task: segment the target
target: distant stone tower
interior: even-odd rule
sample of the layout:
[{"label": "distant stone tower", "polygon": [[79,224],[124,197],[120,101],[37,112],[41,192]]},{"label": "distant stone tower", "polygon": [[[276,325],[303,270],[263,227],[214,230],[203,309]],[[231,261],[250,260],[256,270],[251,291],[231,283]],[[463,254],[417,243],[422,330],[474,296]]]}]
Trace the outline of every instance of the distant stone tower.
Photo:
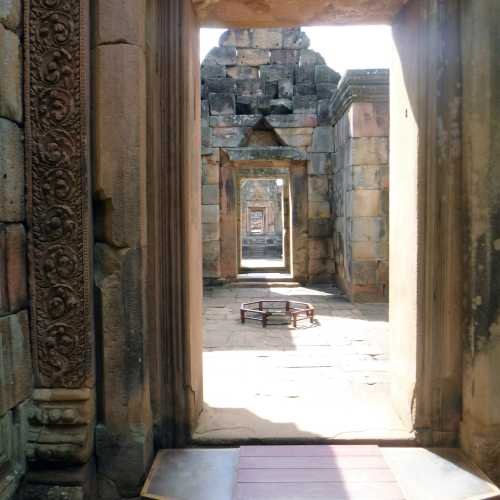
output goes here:
[{"label": "distant stone tower", "polygon": [[309,48],[309,39],[299,28],[289,29],[262,29],[230,30],[223,33],[218,46],[212,49],[203,61],[201,70],[202,118],[202,162],[204,269],[205,279],[233,280],[238,273],[236,244],[233,237],[236,233],[238,206],[238,187],[243,171],[255,173],[257,168],[266,168],[269,175],[279,168],[293,179],[291,197],[296,207],[292,227],[294,247],[290,251],[296,278],[305,281],[315,280],[329,281],[332,275],[333,259],[329,254],[328,241],[331,235],[331,215],[329,193],[333,147],[333,132],[329,119],[329,101],[336,91],[340,75],[326,65],[322,56]]},{"label": "distant stone tower", "polygon": [[219,46],[212,49],[202,63],[202,99],[207,100],[210,115],[258,115],[281,114],[314,114],[318,116],[319,124],[327,125],[329,100],[336,90],[340,75],[326,65],[322,55],[309,49],[309,39],[298,27],[296,29],[263,29],[227,31],[221,36]]}]

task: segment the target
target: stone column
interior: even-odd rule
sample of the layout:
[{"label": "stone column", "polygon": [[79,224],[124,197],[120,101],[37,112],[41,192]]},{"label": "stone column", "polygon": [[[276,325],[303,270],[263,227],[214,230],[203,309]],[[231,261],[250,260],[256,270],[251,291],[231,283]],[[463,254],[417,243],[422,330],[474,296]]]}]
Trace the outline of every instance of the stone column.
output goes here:
[{"label": "stone column", "polygon": [[147,253],[146,186],[146,1],[101,0],[95,3],[95,30],[93,34],[93,51],[95,86],[95,184],[94,188],[96,232],[95,257],[96,323],[98,358],[98,420],[96,430],[97,471],[100,497],[106,499],[137,496],[141,482],[149,467],[153,456],[153,436],[147,353],[148,340],[146,263]]},{"label": "stone column", "polygon": [[463,399],[463,417],[461,431],[461,442],[464,449],[483,470],[496,482],[500,482],[500,392],[498,388],[500,357],[500,171],[498,160],[500,153],[500,130],[498,126],[500,107],[500,36],[497,29],[500,18],[500,5],[494,0],[476,2],[470,1],[462,2],[461,17],[462,66],[463,82],[464,186],[463,190],[467,208],[465,248],[466,270],[469,275],[465,304],[466,310],[464,354]]},{"label": "stone column", "polygon": [[190,0],[151,0],[147,14],[148,56],[147,64],[148,86],[147,182],[148,186],[148,307],[151,386],[156,446],[161,447],[181,446],[186,443],[202,408],[202,252],[201,225],[201,151],[199,26]]},{"label": "stone column", "polygon": [[392,394],[395,407],[404,421],[416,429],[419,442],[437,445],[448,445],[457,443],[461,406],[462,307],[464,288],[462,237],[463,218],[461,194],[461,80],[458,0],[410,0],[392,24],[395,47],[393,63],[391,67],[390,186],[390,310]]},{"label": "stone column", "polygon": [[387,70],[350,70],[346,74],[330,105],[330,111],[333,117],[335,144],[333,190],[333,201],[335,221],[334,238],[337,280],[353,301],[388,301],[389,252],[388,243],[389,210],[388,206],[389,174],[388,158],[389,152],[388,136],[389,132],[389,76]]}]

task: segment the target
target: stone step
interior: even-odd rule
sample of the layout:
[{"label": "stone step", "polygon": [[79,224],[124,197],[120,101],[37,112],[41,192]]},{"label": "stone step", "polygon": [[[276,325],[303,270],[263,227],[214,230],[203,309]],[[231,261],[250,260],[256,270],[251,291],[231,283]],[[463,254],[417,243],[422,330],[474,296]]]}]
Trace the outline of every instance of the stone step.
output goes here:
[{"label": "stone step", "polygon": [[[159,450],[142,492],[142,498],[162,500],[235,500],[251,498],[255,500],[280,500],[291,498],[298,500],[309,500],[313,497],[319,500],[355,500],[362,499],[391,500],[395,498],[409,500],[457,500],[472,499],[491,500],[500,498],[500,490],[458,449],[442,448],[392,447],[378,447],[336,445],[332,447],[295,447],[282,458],[274,446],[249,448],[240,456],[240,448]],[[305,461],[301,457],[303,449],[317,450],[333,448],[334,452],[330,452],[325,456],[318,452]],[[249,485],[258,485],[250,495],[244,495]],[[374,471],[393,476],[372,478]],[[351,473],[353,468],[362,473],[363,477]],[[335,471],[347,471],[346,477]]]}]

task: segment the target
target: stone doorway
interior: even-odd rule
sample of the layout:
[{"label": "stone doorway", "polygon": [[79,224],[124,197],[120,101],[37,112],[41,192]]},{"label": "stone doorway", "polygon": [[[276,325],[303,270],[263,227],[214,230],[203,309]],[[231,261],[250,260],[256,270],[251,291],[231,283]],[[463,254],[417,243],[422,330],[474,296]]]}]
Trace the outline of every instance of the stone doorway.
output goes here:
[{"label": "stone doorway", "polygon": [[[32,5],[50,9],[67,2],[26,2],[26,109],[29,227],[38,242],[48,245],[46,233],[55,238],[55,226],[75,244],[75,298],[54,294],[55,304],[68,303],[72,322],[67,324],[83,354],[76,367],[68,364],[66,376],[53,381],[42,368],[47,356],[44,344],[52,342],[45,324],[46,289],[57,276],[46,266],[40,274],[31,269],[32,289],[44,292],[31,296],[33,310],[31,332],[33,350],[36,393],[33,402],[42,413],[49,403],[62,415],[81,407],[81,420],[54,422],[40,417],[29,444],[34,469],[53,470],[72,464],[91,464],[83,472],[93,475],[93,457],[97,456],[98,472],[120,492],[117,496],[133,497],[156,448],[186,444],[196,423],[202,400],[201,367],[201,231],[199,163],[200,126],[197,33],[200,23],[237,26],[256,15],[261,26],[275,26],[281,1],[258,13],[245,11],[249,4],[224,1],[210,2],[191,2],[151,0],[122,11],[115,2],[96,2],[97,22],[93,34],[87,16],[88,1],[72,1],[70,29],[29,46],[49,25],[60,31],[61,23],[48,23]],[[471,346],[489,344],[488,329],[494,309],[472,300],[474,293],[493,294],[487,279],[471,288],[464,316],[463,274],[482,273],[493,249],[487,249],[464,267],[462,263],[462,217],[488,213],[496,192],[493,188],[481,197],[482,184],[493,175],[474,154],[468,160],[475,181],[462,192],[460,103],[488,105],[487,91],[479,97],[473,93],[479,74],[469,70],[483,48],[459,43],[490,31],[471,28],[488,24],[487,14],[475,26],[474,3],[446,1],[374,2],[370,9],[358,2],[358,9],[342,8],[321,21],[365,22],[382,20],[393,23],[396,49],[391,81],[391,162],[396,164],[394,181],[401,186],[391,203],[391,237],[401,251],[394,254],[397,270],[389,288],[399,302],[389,315],[398,361],[392,366],[392,399],[397,410],[417,432],[417,439],[428,444],[456,444],[462,417],[463,445],[496,475],[498,455],[493,431],[494,389],[488,382],[496,351],[467,351],[466,388],[478,371],[484,381],[482,394],[462,398],[462,337],[469,314],[480,316],[470,329]],[[93,166],[87,148],[94,138],[97,192],[102,202],[101,238],[109,247],[100,263],[110,279],[102,294],[110,306],[96,317],[98,336],[92,327],[92,247],[88,222],[92,211],[87,189]],[[44,113],[34,113],[38,105],[39,53],[44,43],[68,44],[73,53],[58,52],[64,73],[46,75],[51,85],[55,76],[67,87],[61,95],[70,96],[69,119],[61,111],[61,99],[50,99]],[[64,190],[73,207],[53,215],[46,208],[53,191],[33,166],[63,160],[72,161],[71,190]],[[71,435],[76,427],[85,440],[76,453],[59,442],[47,446],[36,436]],[[303,8],[289,11],[288,25],[318,21],[318,10]],[[64,129],[59,150],[49,119],[71,121],[72,129]],[[89,112],[87,83],[96,78],[93,120]],[[102,394],[116,391],[119,384],[122,404],[118,408]],[[95,38],[95,65],[90,72],[87,41]],[[75,478],[62,474],[60,480],[77,488],[85,475],[78,473]],[[29,250],[34,264],[44,248],[32,244]],[[113,359],[103,356],[106,341],[112,341]],[[483,235],[474,233],[466,239],[474,247]],[[126,23],[112,23],[118,8]],[[464,74],[469,84],[463,96],[460,83]],[[488,233],[493,218],[487,215],[483,225]],[[491,131],[492,121],[484,121],[485,132]],[[74,214],[85,214],[85,221],[75,221]],[[47,66],[55,67],[49,56],[45,53]],[[133,323],[124,315],[133,310]],[[60,444],[65,453],[53,452]],[[92,406],[97,394],[98,412]],[[472,147],[478,142],[471,131]],[[111,180],[126,179],[120,186]],[[472,445],[481,436],[481,446]]]},{"label": "stone doorway", "polygon": [[239,274],[255,273],[260,271],[265,272],[290,273],[290,210],[289,181],[287,176],[278,176],[274,178],[265,177],[240,178],[238,189],[238,238],[240,243],[239,256]]}]

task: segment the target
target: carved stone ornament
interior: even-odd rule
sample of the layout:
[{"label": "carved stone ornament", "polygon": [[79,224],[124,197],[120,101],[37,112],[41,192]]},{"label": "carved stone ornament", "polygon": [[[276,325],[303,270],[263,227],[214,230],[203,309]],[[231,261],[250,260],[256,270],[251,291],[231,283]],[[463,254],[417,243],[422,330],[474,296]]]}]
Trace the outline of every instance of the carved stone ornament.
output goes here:
[{"label": "carved stone ornament", "polygon": [[90,289],[90,235],[89,166],[87,150],[87,39],[87,2],[83,0],[25,0],[26,64],[25,70],[26,146],[28,190],[28,219],[30,234],[29,240],[33,360],[37,387],[79,388],[92,386],[92,339]]}]

